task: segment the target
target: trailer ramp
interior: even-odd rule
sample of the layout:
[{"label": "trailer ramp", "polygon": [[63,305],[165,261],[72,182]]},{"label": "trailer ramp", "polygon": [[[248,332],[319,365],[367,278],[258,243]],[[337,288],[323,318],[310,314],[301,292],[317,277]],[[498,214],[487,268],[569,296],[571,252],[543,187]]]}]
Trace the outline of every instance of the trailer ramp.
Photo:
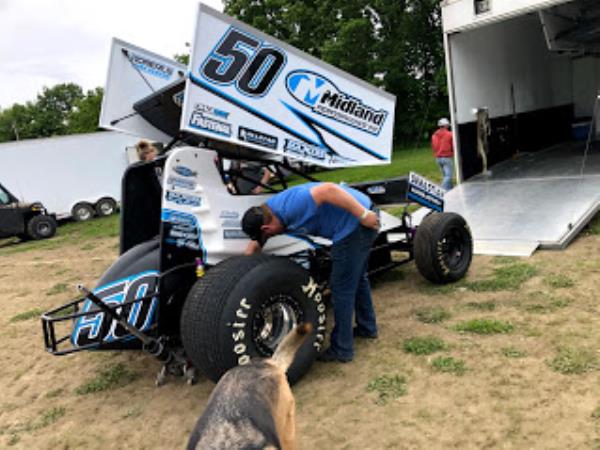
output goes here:
[{"label": "trailer ramp", "polygon": [[470,225],[474,240],[474,252],[479,254],[529,256],[538,248],[561,249],[566,247],[600,209],[600,147],[594,145],[585,153],[585,145],[581,143],[568,143],[539,152],[528,154],[495,165],[488,176],[479,175],[461,184],[445,195],[445,211],[460,213]]}]

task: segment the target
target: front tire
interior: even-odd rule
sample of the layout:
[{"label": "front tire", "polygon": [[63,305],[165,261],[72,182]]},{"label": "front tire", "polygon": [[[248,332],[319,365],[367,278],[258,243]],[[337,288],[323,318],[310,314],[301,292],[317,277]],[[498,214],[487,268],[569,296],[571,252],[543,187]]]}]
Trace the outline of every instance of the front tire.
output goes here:
[{"label": "front tire", "polygon": [[30,239],[37,240],[50,238],[54,236],[56,232],[57,228],[57,223],[55,219],[51,216],[45,215],[39,215],[31,218],[27,224],[27,235]]},{"label": "front tire", "polygon": [[184,305],[181,317],[181,337],[187,357],[213,381],[217,382],[226,371],[237,365],[246,364],[254,357],[270,357],[286,334],[297,324],[303,322],[311,322],[316,332],[297,352],[294,362],[287,373],[290,383],[297,381],[309,370],[324,338],[326,311],[321,292],[308,272],[297,264],[285,258],[262,255],[230,258],[210,269],[190,290]]},{"label": "front tire", "polygon": [[90,220],[94,215],[94,209],[92,205],[88,203],[81,202],[77,204],[72,208],[71,212],[72,218],[76,221],[80,222]]},{"label": "front tire", "polygon": [[433,213],[425,217],[417,229],[414,241],[414,253],[415,261],[420,273],[431,282],[438,284],[444,284],[456,281],[464,277],[471,263],[473,251],[473,243],[469,227],[463,217],[454,213]]}]

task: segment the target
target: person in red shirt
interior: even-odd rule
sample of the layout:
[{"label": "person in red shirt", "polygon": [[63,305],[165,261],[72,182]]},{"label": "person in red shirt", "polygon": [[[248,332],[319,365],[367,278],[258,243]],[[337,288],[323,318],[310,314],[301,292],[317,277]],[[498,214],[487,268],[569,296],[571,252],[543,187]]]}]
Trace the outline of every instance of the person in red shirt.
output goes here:
[{"label": "person in red shirt", "polygon": [[432,135],[431,144],[436,161],[443,175],[442,187],[447,190],[452,189],[453,185],[452,181],[453,169],[453,158],[454,154],[453,149],[453,135],[450,129],[450,123],[447,118],[443,118],[438,121],[438,130]]}]

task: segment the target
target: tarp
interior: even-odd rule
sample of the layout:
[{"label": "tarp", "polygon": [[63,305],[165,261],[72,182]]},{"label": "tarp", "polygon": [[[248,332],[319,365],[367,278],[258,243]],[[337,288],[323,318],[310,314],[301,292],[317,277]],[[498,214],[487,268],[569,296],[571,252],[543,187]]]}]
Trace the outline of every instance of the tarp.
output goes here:
[{"label": "tarp", "polygon": [[262,151],[287,156],[326,167],[385,164],[391,161],[395,100],[394,96],[238,21],[200,3],[181,119],[181,129],[191,133],[240,145]]}]

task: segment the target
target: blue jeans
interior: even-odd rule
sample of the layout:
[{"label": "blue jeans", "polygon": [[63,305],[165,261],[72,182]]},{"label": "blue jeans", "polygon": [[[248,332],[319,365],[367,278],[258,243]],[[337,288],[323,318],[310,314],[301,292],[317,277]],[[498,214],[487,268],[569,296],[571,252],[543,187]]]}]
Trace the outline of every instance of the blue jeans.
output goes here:
[{"label": "blue jeans", "polygon": [[442,157],[440,158],[436,158],[437,163],[441,171],[443,176],[442,187],[447,190],[451,190],[453,186],[452,182],[453,170],[453,157]]},{"label": "blue jeans", "polygon": [[357,229],[348,236],[332,245],[331,255],[332,261],[331,284],[335,323],[331,336],[331,350],[340,357],[351,359],[353,355],[353,313],[355,312],[357,326],[361,332],[370,335],[377,335],[377,328],[375,316],[367,273],[368,260],[370,251],[377,234],[375,230],[358,225]]}]

